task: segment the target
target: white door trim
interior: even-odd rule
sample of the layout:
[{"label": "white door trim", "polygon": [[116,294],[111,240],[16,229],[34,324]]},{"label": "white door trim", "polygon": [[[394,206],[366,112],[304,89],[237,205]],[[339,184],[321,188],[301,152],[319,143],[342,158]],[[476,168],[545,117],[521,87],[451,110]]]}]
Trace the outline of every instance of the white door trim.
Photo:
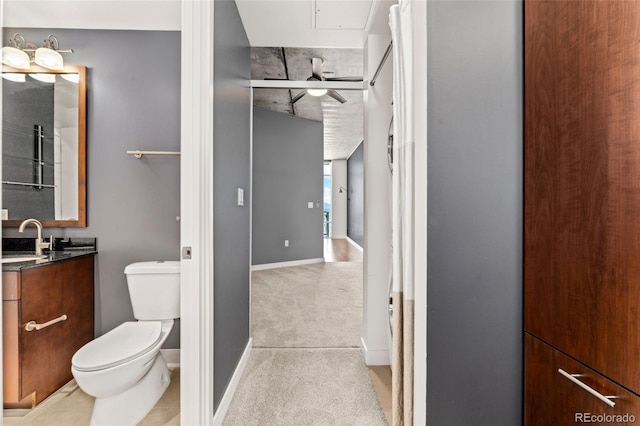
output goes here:
[{"label": "white door trim", "polygon": [[213,58],[214,3],[206,1],[182,0],[181,39],[181,194],[180,209],[181,213],[180,242],[182,248],[191,246],[191,259],[182,259],[181,264],[181,369],[180,423],[184,425],[210,425],[213,421],[213,221]]},{"label": "white door trim", "polygon": [[414,265],[415,291],[414,346],[414,425],[425,425],[427,421],[426,415],[427,381],[427,289],[428,285],[427,276],[427,195],[428,191],[427,178],[427,107],[427,1],[415,1],[412,5],[413,18],[414,100],[415,126],[414,130],[415,144],[415,163],[426,165],[422,167],[415,167],[414,221],[414,230],[415,240],[414,253],[416,261]]}]

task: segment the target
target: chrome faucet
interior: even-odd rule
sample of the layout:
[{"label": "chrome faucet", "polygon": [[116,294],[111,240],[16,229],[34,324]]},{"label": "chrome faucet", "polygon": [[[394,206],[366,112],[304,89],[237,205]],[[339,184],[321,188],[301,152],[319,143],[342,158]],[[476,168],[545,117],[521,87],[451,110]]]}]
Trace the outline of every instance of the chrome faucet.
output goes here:
[{"label": "chrome faucet", "polygon": [[53,246],[53,238],[50,238],[50,241],[47,243],[42,240],[42,224],[36,219],[31,218],[23,221],[19,227],[18,232],[23,233],[26,226],[32,223],[37,229],[37,237],[35,240],[35,255],[42,255],[42,248],[47,248],[51,250]]}]

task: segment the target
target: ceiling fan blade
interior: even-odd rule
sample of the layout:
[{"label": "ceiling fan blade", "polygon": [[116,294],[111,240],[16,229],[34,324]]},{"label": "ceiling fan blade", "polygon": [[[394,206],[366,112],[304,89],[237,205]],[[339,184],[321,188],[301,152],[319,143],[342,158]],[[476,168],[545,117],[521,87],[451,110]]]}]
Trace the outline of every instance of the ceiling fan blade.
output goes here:
[{"label": "ceiling fan blade", "polygon": [[336,100],[342,104],[343,104],[348,101],[347,100],[334,90],[328,90],[328,92],[326,94]]},{"label": "ceiling fan blade", "polygon": [[312,61],[312,77],[318,81],[322,81],[323,80],[322,71],[322,64],[323,62],[321,58],[317,58],[313,57],[311,61]]},{"label": "ceiling fan blade", "polygon": [[363,77],[358,77],[354,76],[352,77],[330,77],[323,79],[326,81],[348,81],[359,82],[363,81]]},{"label": "ceiling fan blade", "polygon": [[303,97],[307,94],[307,91],[305,90],[303,90],[291,99],[291,103],[294,104],[300,100]]}]

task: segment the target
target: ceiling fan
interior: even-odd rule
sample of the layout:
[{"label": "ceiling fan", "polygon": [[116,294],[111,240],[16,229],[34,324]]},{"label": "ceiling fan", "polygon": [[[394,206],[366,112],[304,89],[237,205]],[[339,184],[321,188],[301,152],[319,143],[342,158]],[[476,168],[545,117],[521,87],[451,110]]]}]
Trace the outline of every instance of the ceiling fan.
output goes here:
[{"label": "ceiling fan", "polygon": [[[323,59],[315,57],[311,59],[312,67],[312,75],[306,81],[363,81],[363,77],[333,77],[325,78],[323,74]],[[333,89],[306,89],[299,93],[291,99],[291,103],[294,104],[307,94],[318,97],[326,94],[327,95],[341,103],[345,103],[346,99]]]}]

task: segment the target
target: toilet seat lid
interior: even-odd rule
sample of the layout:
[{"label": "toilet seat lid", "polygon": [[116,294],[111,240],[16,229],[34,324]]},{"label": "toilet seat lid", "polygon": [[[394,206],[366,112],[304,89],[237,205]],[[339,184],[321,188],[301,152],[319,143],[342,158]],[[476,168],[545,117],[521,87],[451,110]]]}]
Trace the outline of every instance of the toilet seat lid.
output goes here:
[{"label": "toilet seat lid", "polygon": [[88,343],[77,351],[72,358],[72,364],[77,370],[90,371],[105,369],[120,364],[142,355],[150,349],[161,339],[161,321],[145,321],[143,322],[126,322],[100,337]]}]

